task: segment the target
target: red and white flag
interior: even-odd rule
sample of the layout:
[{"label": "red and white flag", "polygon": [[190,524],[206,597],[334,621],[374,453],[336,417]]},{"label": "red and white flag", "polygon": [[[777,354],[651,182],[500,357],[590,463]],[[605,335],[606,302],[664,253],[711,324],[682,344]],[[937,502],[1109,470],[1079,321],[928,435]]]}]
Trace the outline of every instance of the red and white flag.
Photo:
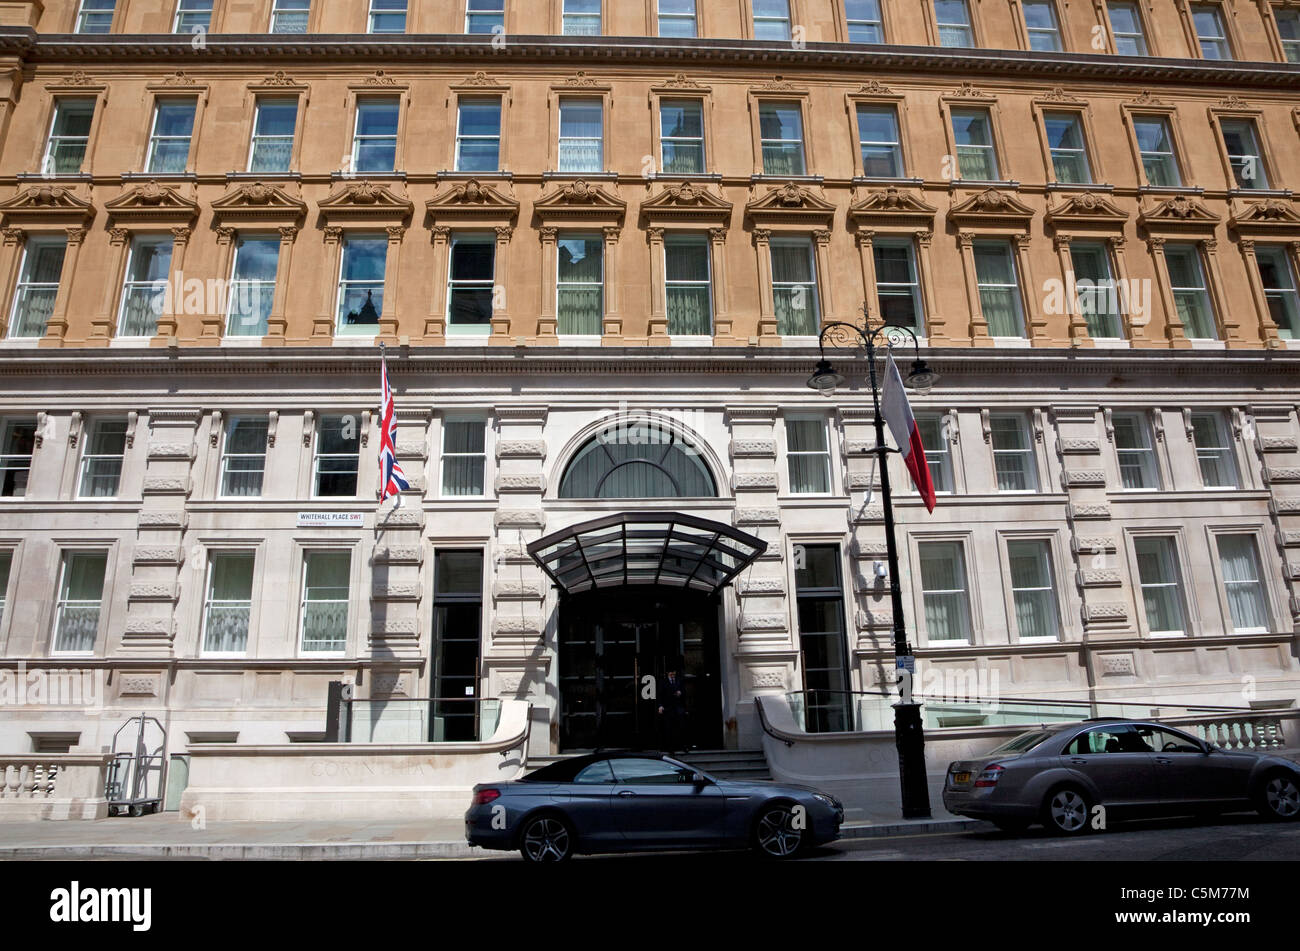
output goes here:
[{"label": "red and white flag", "polygon": [[397,423],[392,390],[389,381],[385,358],[381,357],[381,388],[382,392],[379,467],[380,502],[409,489],[409,484],[402,469],[396,459],[395,444],[397,429]]},{"label": "red and white flag", "polygon": [[936,502],[935,490],[922,443],[921,437],[910,406],[899,370],[890,354],[887,359],[881,406],[881,410],[887,425],[903,457],[913,483],[922,497],[928,511],[933,512]]}]

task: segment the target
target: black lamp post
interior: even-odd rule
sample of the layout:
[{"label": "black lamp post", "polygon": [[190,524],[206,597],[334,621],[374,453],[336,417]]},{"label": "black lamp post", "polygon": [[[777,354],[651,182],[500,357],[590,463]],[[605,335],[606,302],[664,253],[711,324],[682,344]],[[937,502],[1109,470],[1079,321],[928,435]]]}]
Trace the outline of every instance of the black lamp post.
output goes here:
[{"label": "black lamp post", "polygon": [[[875,362],[879,351],[887,352],[911,344],[915,359],[904,385],[922,394],[928,393],[938,376],[920,356],[918,337],[907,327],[884,325],[874,329],[844,322],[831,322],[824,327],[819,337],[820,359],[807,386],[830,398],[845,378],[835,371],[825,354],[826,342],[837,348],[860,343],[866,351],[873,405],[876,447],[868,451],[878,455],[892,608],[894,649],[897,669],[909,680],[916,666],[905,629],[887,454],[900,450],[887,448],[885,440],[885,422],[881,412]],[[899,757],[903,818],[927,818],[931,816],[924,759],[924,743],[921,705],[913,701],[910,689],[904,691],[895,705],[895,735]]]}]

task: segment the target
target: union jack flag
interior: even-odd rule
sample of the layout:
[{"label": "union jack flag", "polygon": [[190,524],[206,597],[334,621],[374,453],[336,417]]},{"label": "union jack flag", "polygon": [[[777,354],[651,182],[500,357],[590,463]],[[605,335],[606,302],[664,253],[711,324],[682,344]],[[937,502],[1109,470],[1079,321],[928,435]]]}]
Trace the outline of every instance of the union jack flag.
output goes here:
[{"label": "union jack flag", "polygon": [[410,486],[401,467],[396,460],[395,445],[397,426],[393,396],[387,370],[386,361],[381,355],[382,394],[379,469],[380,503],[404,490],[409,490]]}]

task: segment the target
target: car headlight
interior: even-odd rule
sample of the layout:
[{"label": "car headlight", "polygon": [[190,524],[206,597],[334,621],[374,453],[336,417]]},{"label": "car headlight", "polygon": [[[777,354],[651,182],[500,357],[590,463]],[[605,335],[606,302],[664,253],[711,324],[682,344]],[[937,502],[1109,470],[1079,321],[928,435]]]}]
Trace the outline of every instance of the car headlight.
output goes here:
[{"label": "car headlight", "polygon": [[813,798],[834,809],[837,805],[836,801],[833,797],[819,793],[814,793]]}]

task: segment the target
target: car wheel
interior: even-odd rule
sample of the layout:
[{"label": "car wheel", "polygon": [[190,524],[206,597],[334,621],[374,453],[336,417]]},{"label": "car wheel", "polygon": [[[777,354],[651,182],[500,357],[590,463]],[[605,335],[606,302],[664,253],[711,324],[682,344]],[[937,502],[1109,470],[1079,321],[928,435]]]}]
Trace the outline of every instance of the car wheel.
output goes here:
[{"label": "car wheel", "polygon": [[997,819],[992,821],[995,826],[1001,831],[1009,833],[1019,833],[1025,831],[1028,827],[1030,823],[1026,820]]},{"label": "car wheel", "polygon": [[1259,794],[1258,810],[1265,818],[1280,821],[1292,821],[1300,818],[1300,783],[1294,775],[1279,771],[1266,776]]},{"label": "car wheel", "polygon": [[795,807],[789,803],[771,803],[763,806],[756,821],[752,837],[752,848],[764,858],[779,860],[788,859],[799,853],[806,843],[806,829],[795,828]]},{"label": "car wheel", "polygon": [[525,823],[520,840],[520,850],[524,860],[533,863],[564,862],[572,857],[574,844],[574,836],[570,826],[564,819],[556,815],[550,814],[532,817]]},{"label": "car wheel", "polygon": [[1049,832],[1060,835],[1081,835],[1088,831],[1092,804],[1088,796],[1077,787],[1065,786],[1053,790],[1045,800],[1042,820]]}]

